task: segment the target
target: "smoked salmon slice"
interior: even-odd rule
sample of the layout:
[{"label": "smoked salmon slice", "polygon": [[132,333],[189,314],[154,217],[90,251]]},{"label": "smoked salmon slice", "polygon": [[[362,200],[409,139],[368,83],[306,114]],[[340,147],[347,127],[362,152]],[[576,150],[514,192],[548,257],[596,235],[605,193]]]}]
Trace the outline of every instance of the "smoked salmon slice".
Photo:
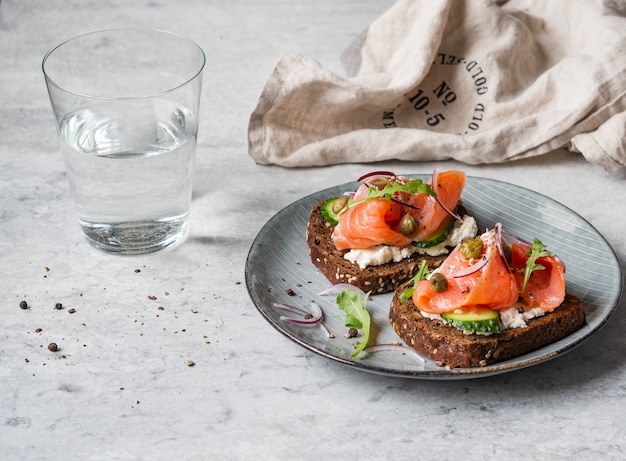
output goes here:
[{"label": "smoked salmon slice", "polygon": [[[461,253],[459,245],[454,249],[437,271],[444,275],[448,282],[448,288],[443,291],[435,291],[429,280],[422,280],[417,283],[413,296],[414,304],[422,311],[432,314],[438,314],[460,310],[466,311],[476,308],[485,308],[498,310],[510,307],[518,298],[518,286],[515,275],[510,272],[495,243],[495,231],[491,231],[479,237],[483,240],[483,251],[479,258],[468,259]],[[471,267],[481,266],[481,268],[472,272]]]},{"label": "smoked salmon slice", "polygon": [[545,311],[550,311],[561,305],[565,297],[564,267],[556,257],[552,256],[539,257],[535,262],[544,268],[532,271],[525,290],[521,292],[530,245],[517,242],[511,244],[512,257],[510,264],[505,261],[496,243],[496,230],[491,230],[479,236],[483,242],[483,250],[480,258],[468,259],[461,253],[459,245],[454,249],[437,271],[444,275],[448,283],[447,289],[437,292],[428,279],[417,282],[413,296],[413,302],[421,311],[432,314],[487,308],[497,310],[507,309],[514,305],[525,310],[538,307]]},{"label": "smoked salmon slice", "polygon": [[[418,232],[412,238],[413,241],[420,241],[426,239],[435,232],[450,215],[438,202],[434,197],[422,194],[419,194],[412,197],[412,203],[416,208],[421,208],[421,212],[413,213],[418,220],[419,224]],[[454,210],[459,202],[464,187],[466,182],[466,173],[456,170],[450,170],[432,175],[436,178],[436,184],[432,184],[432,178],[428,182],[436,193],[439,200],[448,210]]]},{"label": "smoked salmon slice", "polygon": [[[524,292],[520,292],[520,296],[523,300],[527,308],[539,307],[545,311],[550,311],[561,305],[565,298],[565,290],[564,269],[562,264],[555,257],[549,256],[537,258],[536,263],[542,265],[543,269],[533,271],[528,281]],[[523,283],[524,276],[523,271],[526,265],[528,258],[527,253],[531,247],[526,244],[518,242],[511,243],[512,255],[511,267],[515,272],[517,282],[521,290]]]},{"label": "smoked salmon slice", "polygon": [[400,246],[409,244],[412,240],[394,229],[401,219],[404,206],[390,200],[376,198],[362,202],[355,206],[350,208],[343,212],[333,233],[333,241],[337,249],[364,249],[381,243]]},{"label": "smoked salmon slice", "polygon": [[[466,176],[464,172],[456,170],[435,173],[436,184],[432,184],[432,178],[428,182],[437,194],[437,198],[426,194],[412,194],[402,193],[394,200],[376,198],[362,201],[350,207],[339,215],[338,222],[333,232],[333,241],[337,249],[362,249],[381,244],[403,246],[415,241],[425,240],[441,227],[445,220],[449,218],[449,212],[441,206],[439,201],[449,210],[454,210],[459,202],[466,180]],[[418,224],[415,232],[408,236],[398,231],[398,227],[401,219],[407,213],[413,215]],[[367,195],[362,186],[357,192],[354,199],[356,201]]]}]

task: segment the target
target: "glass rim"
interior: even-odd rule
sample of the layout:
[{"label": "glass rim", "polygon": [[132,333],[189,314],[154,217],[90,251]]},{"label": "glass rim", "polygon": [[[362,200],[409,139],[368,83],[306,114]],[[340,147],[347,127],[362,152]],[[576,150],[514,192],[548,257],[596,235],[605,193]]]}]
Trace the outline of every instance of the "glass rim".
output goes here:
[{"label": "glass rim", "polygon": [[[206,54],[200,45],[193,40],[177,33],[161,29],[145,27],[119,27],[115,28],[110,28],[93,30],[73,36],[56,44],[45,53],[41,63],[41,68],[46,81],[62,91],[81,97],[99,100],[122,100],[145,99],[169,93],[178,89],[188,84],[199,76],[202,72],[206,64]],[[46,70],[46,63],[49,57],[57,50],[63,46],[71,42],[86,36],[120,31],[155,32],[177,38],[187,42],[192,45],[200,52],[201,62],[197,71],[190,77],[186,79],[180,84],[159,92],[149,94],[134,96],[101,96],[86,94],[70,90],[64,87],[51,77]]]}]

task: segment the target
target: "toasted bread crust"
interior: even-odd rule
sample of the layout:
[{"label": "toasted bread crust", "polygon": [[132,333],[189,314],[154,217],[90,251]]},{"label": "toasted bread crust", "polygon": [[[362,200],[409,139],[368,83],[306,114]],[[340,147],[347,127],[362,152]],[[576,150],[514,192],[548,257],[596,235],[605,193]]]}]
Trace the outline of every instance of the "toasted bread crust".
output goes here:
[{"label": "toasted bread crust", "polygon": [[405,302],[399,301],[399,294],[403,289],[398,289],[394,295],[390,309],[389,318],[391,324],[398,335],[406,344],[438,364],[453,367],[478,367],[510,359],[538,349],[569,335],[584,326],[586,322],[582,303],[580,299],[572,295],[567,295],[563,303],[557,309],[540,317],[529,320],[525,328],[508,329],[501,333],[487,336],[483,335],[466,335],[461,331],[442,322],[423,317],[411,299]]},{"label": "toasted bread crust", "polygon": [[332,237],[334,227],[321,215],[320,208],[327,200],[323,200],[315,206],[310,215],[307,230],[307,241],[310,251],[311,261],[331,283],[349,283],[373,294],[379,294],[391,292],[414,275],[418,270],[422,260],[426,260],[430,270],[438,267],[448,255],[435,256],[437,257],[416,254],[397,263],[392,262],[379,266],[368,267],[364,269],[344,258],[348,250],[337,250],[333,242]]}]

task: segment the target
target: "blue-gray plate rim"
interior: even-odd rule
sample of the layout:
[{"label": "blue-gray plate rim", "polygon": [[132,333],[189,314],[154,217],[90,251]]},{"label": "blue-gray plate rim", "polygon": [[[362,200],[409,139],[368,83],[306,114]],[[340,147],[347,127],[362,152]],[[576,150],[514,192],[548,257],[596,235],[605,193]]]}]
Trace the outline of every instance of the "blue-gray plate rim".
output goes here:
[{"label": "blue-gray plate rim", "polygon": [[[477,368],[449,368],[438,366],[430,360],[396,350],[361,354],[351,359],[354,339],[345,339],[345,313],[337,308],[334,296],[320,296],[320,292],[332,285],[311,262],[305,235],[311,209],[321,200],[342,195],[345,191],[356,190],[357,182],[351,182],[326,189],[301,198],[276,213],[259,231],[250,248],[245,265],[245,279],[249,295],[259,313],[280,333],[311,352],[346,366],[371,373],[421,379],[463,379],[483,377],[516,370],[547,361],[570,351],[601,329],[616,309],[622,293],[622,277],[620,265],[614,251],[604,237],[587,221],[569,208],[550,198],[528,189],[498,180],[469,176],[461,198],[469,213],[475,217],[481,230],[492,227],[499,221],[509,232],[528,240],[537,238],[565,261],[567,269],[565,276],[567,292],[582,298],[588,323],[580,330],[554,343],[514,359]],[[372,318],[372,337],[377,344],[389,343],[400,340],[387,320],[392,294],[370,296],[367,306]],[[273,306],[276,302],[290,305],[309,311],[313,301],[324,311],[324,324],[335,337],[330,337],[321,325],[301,326],[280,319],[286,312]],[[406,175],[426,181],[430,175]]]}]

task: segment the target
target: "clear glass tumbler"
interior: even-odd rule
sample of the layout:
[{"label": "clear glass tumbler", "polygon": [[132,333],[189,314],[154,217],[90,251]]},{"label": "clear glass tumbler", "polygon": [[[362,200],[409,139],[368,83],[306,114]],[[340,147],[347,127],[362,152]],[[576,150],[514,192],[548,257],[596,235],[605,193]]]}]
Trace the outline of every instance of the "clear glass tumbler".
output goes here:
[{"label": "clear glass tumbler", "polygon": [[187,234],[192,190],[192,179],[197,136],[202,77],[206,59],[203,50],[189,39],[164,31],[137,28],[133,29],[114,29],[92,32],[68,40],[50,50],[43,59],[42,68],[56,121],[67,170],[73,202],[83,234],[92,245],[105,252],[123,254],[138,254],[156,251],[182,241]]}]

